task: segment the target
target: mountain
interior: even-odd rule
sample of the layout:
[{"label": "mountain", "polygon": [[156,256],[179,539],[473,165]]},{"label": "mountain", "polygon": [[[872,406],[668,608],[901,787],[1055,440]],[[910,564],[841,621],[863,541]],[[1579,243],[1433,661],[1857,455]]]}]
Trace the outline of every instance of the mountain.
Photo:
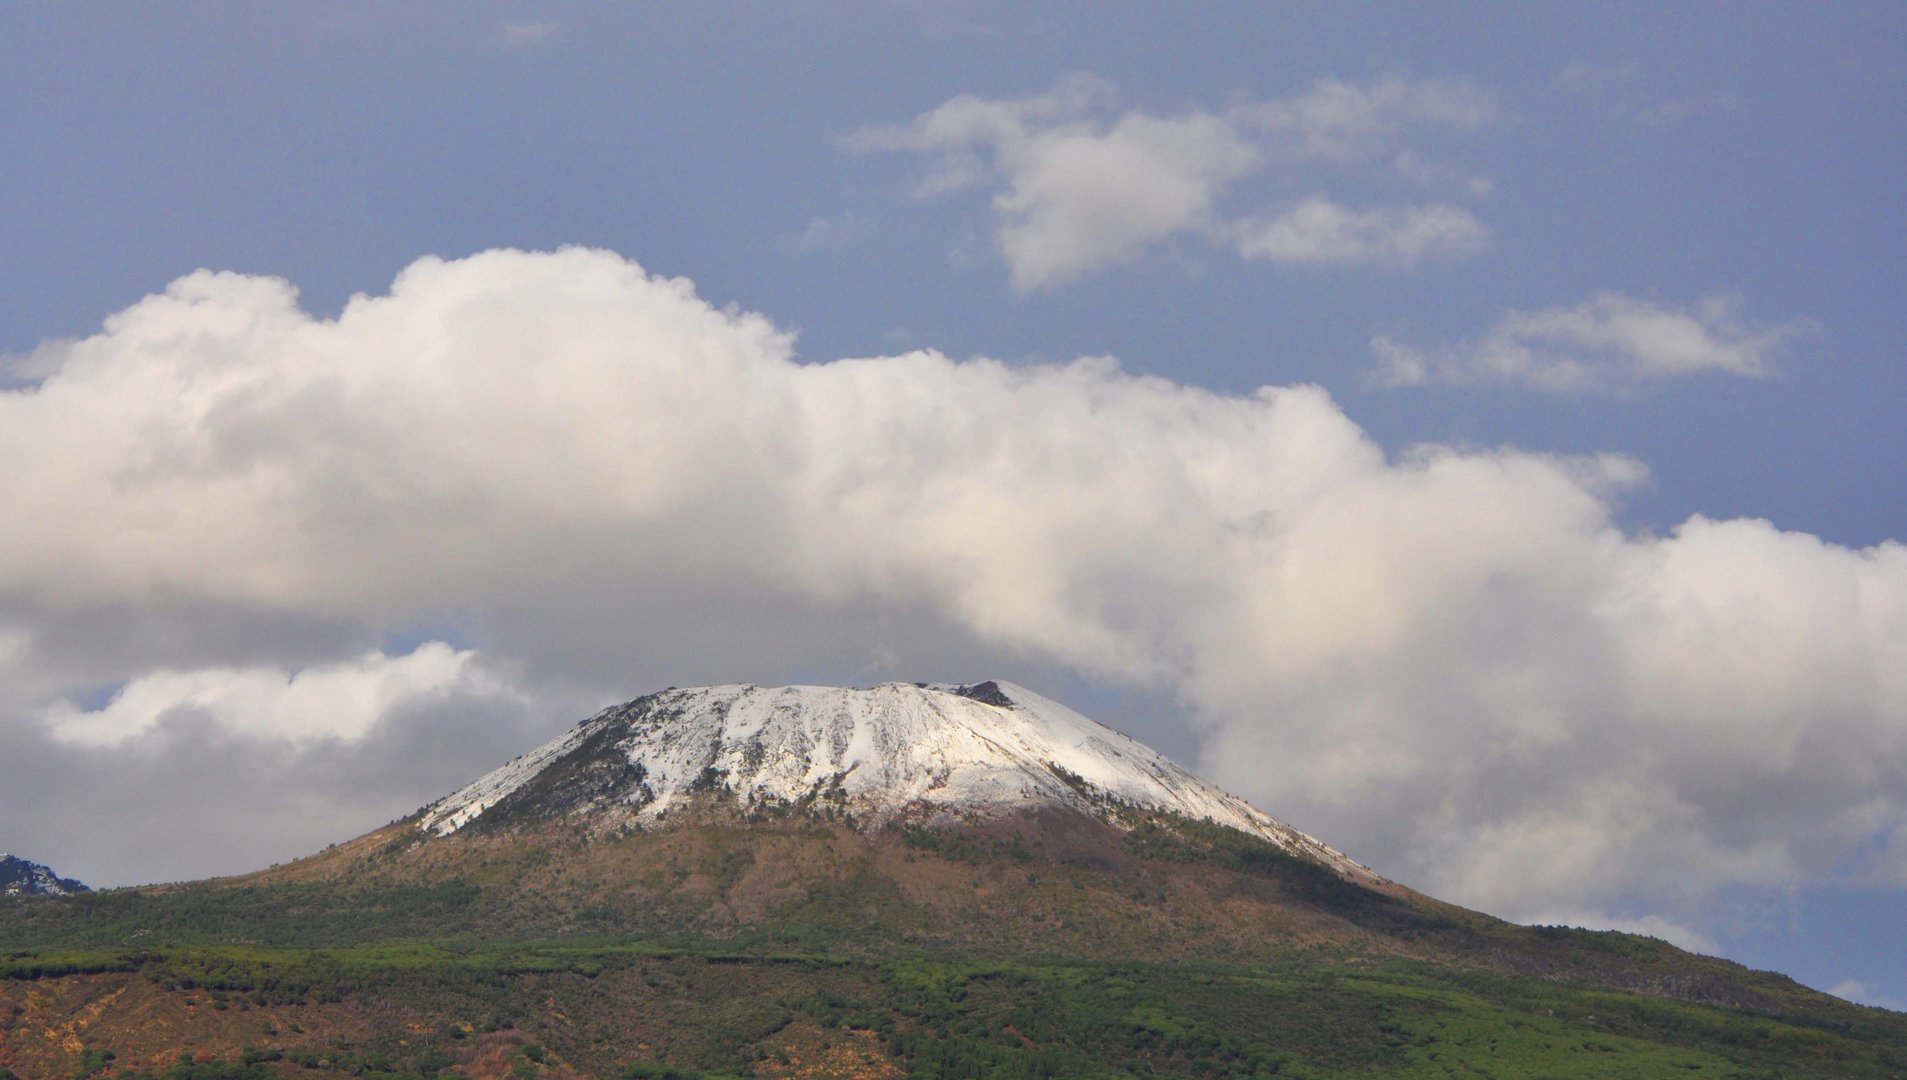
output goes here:
[{"label": "mountain", "polygon": [[40,895],[63,895],[90,891],[89,887],[78,881],[60,877],[48,867],[0,851],[0,895],[7,896]]},{"label": "mountain", "polygon": [[657,825],[697,793],[720,790],[742,810],[824,807],[871,828],[996,819],[1041,809],[1064,810],[1112,821],[1118,810],[1163,813],[1232,828],[1334,869],[1352,880],[1381,881],[1371,870],[1199,778],[1151,748],[1020,686],[991,681],[969,685],[885,684],[869,689],[735,685],[663,691],[607,710],[428,808],[420,827],[441,837],[476,822],[582,818],[596,830]]},{"label": "mountain", "polygon": [[1907,1016],[1848,1004],[1769,974],[1632,935],[1517,926],[1419,894],[1206,782],[1149,748],[1017,685],[986,682],[841,688],[726,686],[664,690],[609,709],[404,819],[304,859],[234,878],[102,893],[0,899],[0,1076],[304,1077],[316,1073],[450,1077],[866,1076],[1211,1077],[1414,1075],[1907,1076]]}]

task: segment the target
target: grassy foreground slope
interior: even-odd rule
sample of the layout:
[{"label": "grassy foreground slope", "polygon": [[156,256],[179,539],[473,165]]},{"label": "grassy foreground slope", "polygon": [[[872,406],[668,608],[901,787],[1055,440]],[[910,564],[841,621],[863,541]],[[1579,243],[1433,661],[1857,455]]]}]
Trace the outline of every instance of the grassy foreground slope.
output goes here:
[{"label": "grassy foreground slope", "polygon": [[1907,1074],[1907,1016],[1842,1003],[1783,979],[1632,936],[1516,927],[1397,888],[1363,889],[1243,834],[1177,819],[1128,820],[1129,832],[1067,815],[953,829],[859,830],[806,815],[755,821],[713,812],[662,831],[606,836],[550,821],[426,840],[402,823],[298,863],[238,879],[0,905],[0,1065],[21,1077],[114,1076],[866,1076],[1891,1076]]}]

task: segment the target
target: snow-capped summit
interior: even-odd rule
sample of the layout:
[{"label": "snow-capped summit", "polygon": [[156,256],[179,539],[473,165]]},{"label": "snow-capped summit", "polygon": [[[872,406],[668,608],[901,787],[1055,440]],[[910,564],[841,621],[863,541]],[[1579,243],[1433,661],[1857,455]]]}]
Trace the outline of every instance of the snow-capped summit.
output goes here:
[{"label": "snow-capped summit", "polygon": [[427,808],[420,827],[444,836],[482,818],[499,821],[592,815],[614,823],[657,824],[694,792],[727,792],[744,808],[830,808],[868,826],[988,817],[1058,805],[1117,822],[1117,808],[1161,812],[1236,828],[1362,880],[1376,880],[1369,869],[1194,775],[1151,748],[1031,691],[1008,683],[986,682],[964,686],[888,683],[868,689],[734,685],[668,690],[610,708]]},{"label": "snow-capped summit", "polygon": [[31,895],[61,895],[91,891],[89,887],[76,880],[61,878],[48,867],[0,851],[0,895],[8,896]]}]

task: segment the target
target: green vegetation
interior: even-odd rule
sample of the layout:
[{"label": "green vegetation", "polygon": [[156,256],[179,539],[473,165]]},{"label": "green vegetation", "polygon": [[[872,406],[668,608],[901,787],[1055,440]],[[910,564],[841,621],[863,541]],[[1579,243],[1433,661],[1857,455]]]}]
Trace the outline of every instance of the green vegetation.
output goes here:
[{"label": "green vegetation", "polygon": [[[1082,1077],[1581,1076],[1834,1077],[1907,1075],[1907,1017],[1839,1002],[1785,980],[1631,935],[1519,927],[1403,892],[1364,889],[1271,844],[1209,824],[1137,815],[1122,830],[893,830],[881,838],[791,813],[756,826],[716,822],[601,839],[549,824],[531,840],[496,834],[430,846],[380,836],[293,873],[159,889],[0,901],[0,1073],[123,1080],[321,1076],[427,1077],[880,1075],[876,1066],[918,1077]],[[194,1032],[196,1060],[148,1034],[158,1029]],[[85,1022],[84,1047],[56,1033]]]},{"label": "green vegetation", "polygon": [[[747,955],[626,943],[526,943],[482,949],[451,942],[316,950],[229,946],[126,953],[73,953],[37,967],[16,954],[5,971],[12,981],[72,977],[67,972],[130,973],[166,989],[266,1008],[371,999],[434,1016],[450,1047],[284,1045],[225,1062],[183,1063],[166,1072],[111,1071],[110,1052],[89,1050],[75,1075],[180,1080],[277,1076],[277,1063],[381,1075],[453,1075],[456,1041],[528,1024],[514,1053],[532,1066],[555,1059],[631,1077],[752,1075],[811,1045],[857,1039],[920,1077],[1216,1077],[1392,1075],[1617,1076],[1895,1076],[1907,1066],[1899,1019],[1880,1012],[1825,1021],[1758,1015],[1414,961],[1317,961],[1296,955],[1284,964],[998,963],[944,956],[846,962],[812,955]],[[668,1035],[662,1060],[631,1060],[632,1025]],[[531,1024],[541,994],[575,1022]],[[601,1007],[606,995],[623,1003],[620,1013]]]},{"label": "green vegetation", "polygon": [[163,893],[117,890],[46,899],[56,902],[15,903],[0,931],[0,948],[117,945],[149,939],[170,944],[254,942],[311,946],[442,935],[460,928],[475,930],[468,915],[480,892],[475,885],[455,879],[426,885],[405,885],[358,890],[328,884],[185,888]]}]

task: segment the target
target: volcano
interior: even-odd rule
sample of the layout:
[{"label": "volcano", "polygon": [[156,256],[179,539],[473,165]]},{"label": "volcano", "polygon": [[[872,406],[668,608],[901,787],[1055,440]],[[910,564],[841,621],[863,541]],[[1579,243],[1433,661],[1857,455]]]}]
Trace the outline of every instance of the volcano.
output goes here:
[{"label": "volcano", "polygon": [[1026,688],[989,680],[970,684],[887,683],[870,688],[722,686],[665,689],[610,708],[403,819],[309,857],[237,878],[90,894],[0,899],[0,1070],[37,1075],[174,1075],[183,1050],[200,1056],[182,1076],[304,1077],[310,1070],[445,1077],[1027,1076],[1522,1075],[1901,1075],[1907,1065],[1907,1017],[1830,998],[1783,978],[1630,934],[1515,925],[1420,894],[1196,776],[1157,752]]}]

